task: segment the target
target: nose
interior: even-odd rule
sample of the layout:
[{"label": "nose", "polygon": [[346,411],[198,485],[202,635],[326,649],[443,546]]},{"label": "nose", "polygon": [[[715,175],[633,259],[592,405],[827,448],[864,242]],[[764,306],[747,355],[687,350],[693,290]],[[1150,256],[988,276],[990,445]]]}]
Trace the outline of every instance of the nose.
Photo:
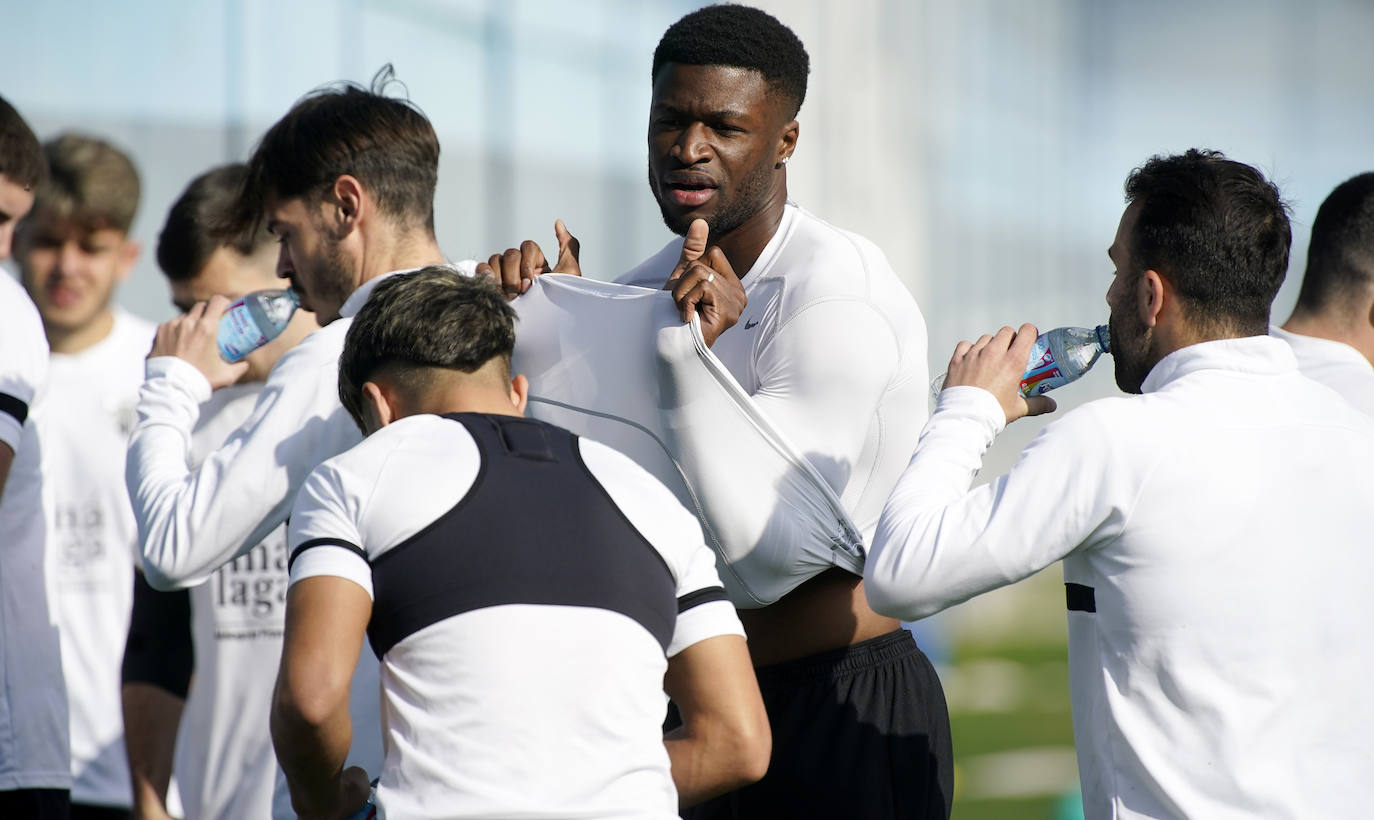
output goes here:
[{"label": "nose", "polygon": [[79,244],[76,240],[67,240],[62,243],[58,252],[58,263],[56,272],[63,274],[71,274],[79,268],[82,257],[82,251]]},{"label": "nose", "polygon": [[709,150],[705,132],[704,124],[698,122],[690,124],[683,130],[674,144],[674,157],[684,165],[693,165],[705,159]]},{"label": "nose", "polygon": [[286,244],[284,242],[279,245],[278,259],[276,266],[276,273],[279,278],[290,278],[294,270]]}]

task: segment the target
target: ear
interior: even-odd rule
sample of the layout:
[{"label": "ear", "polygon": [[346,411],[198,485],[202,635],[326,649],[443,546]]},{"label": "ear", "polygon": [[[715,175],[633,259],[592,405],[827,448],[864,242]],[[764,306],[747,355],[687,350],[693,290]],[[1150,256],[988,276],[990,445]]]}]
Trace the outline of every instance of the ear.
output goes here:
[{"label": "ear", "polygon": [[123,282],[132,272],[142,249],[142,245],[139,241],[126,238],[120,251],[119,267],[117,275],[118,281]]},{"label": "ear", "polygon": [[1160,316],[1164,312],[1166,303],[1172,301],[1173,295],[1171,286],[1158,272],[1148,268],[1138,280],[1137,305],[1142,320],[1146,327],[1153,328],[1158,324]]},{"label": "ear", "polygon": [[778,151],[774,163],[785,163],[795,151],[799,135],[799,123],[795,119],[785,124],[779,137]]},{"label": "ear", "polygon": [[529,388],[529,383],[526,377],[522,374],[517,374],[511,379],[510,398],[513,405],[521,416],[525,415],[527,405]]},{"label": "ear", "polygon": [[366,191],[355,177],[346,174],[338,177],[331,188],[331,196],[326,198],[326,214],[327,224],[334,228],[337,237],[342,238],[354,230],[365,216],[370,204]]},{"label": "ear", "polygon": [[398,417],[398,409],[394,403],[394,397],[376,382],[368,381],[362,385],[363,400],[362,405],[364,427],[367,434],[375,432],[395,421]]}]

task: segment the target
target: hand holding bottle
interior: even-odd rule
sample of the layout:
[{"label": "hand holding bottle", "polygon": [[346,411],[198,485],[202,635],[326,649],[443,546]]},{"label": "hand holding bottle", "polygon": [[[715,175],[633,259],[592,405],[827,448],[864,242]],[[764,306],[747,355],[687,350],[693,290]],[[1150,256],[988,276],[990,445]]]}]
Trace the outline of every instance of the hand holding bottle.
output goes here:
[{"label": "hand holding bottle", "polygon": [[185,360],[197,368],[215,390],[238,380],[249,367],[243,362],[228,363],[221,357],[217,341],[221,316],[230,305],[228,298],[216,295],[206,303],[197,303],[186,314],[159,325],[149,357],[172,356]]},{"label": "hand holding bottle", "polygon": [[979,387],[992,393],[1002,407],[1008,424],[1021,417],[1052,412],[1056,407],[1054,400],[1042,395],[1025,395],[1022,391],[1022,381],[1026,371],[1026,365],[1036,344],[1038,332],[1033,325],[1024,324],[1017,332],[1006,326],[993,335],[984,335],[974,342],[963,341],[957,345],[946,375],[944,386],[949,387],[965,385]]}]

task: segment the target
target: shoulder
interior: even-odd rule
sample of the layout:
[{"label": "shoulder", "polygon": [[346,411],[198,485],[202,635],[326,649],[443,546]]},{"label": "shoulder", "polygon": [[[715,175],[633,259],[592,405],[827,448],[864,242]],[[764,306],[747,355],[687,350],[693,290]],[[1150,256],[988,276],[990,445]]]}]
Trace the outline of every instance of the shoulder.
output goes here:
[{"label": "shoulder", "polygon": [[29,296],[20,284],[5,272],[0,271],[0,330],[5,332],[0,336],[2,340],[13,332],[16,336],[33,335],[40,339],[45,339],[41,317]]},{"label": "shoulder", "polygon": [[336,371],[339,358],[342,352],[348,328],[351,324],[351,319],[341,318],[310,333],[279,359],[269,379],[276,378],[279,372],[297,374],[310,370],[316,370],[324,366],[331,369],[331,376],[336,378]]},{"label": "shoulder", "polygon": [[[475,443],[463,426],[437,416],[425,414],[402,418],[373,433],[351,448],[323,462],[319,467],[354,480],[371,481],[391,468],[390,463],[398,457],[404,458],[406,470],[423,468],[456,469],[468,452],[474,459],[478,457]],[[417,481],[424,476],[417,473],[413,476]]]}]

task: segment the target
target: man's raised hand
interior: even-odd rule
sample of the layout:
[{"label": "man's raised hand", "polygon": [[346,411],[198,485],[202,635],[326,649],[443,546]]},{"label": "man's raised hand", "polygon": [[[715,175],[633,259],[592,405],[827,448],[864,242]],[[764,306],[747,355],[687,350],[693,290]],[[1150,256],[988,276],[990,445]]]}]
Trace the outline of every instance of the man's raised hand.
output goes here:
[{"label": "man's raised hand", "polygon": [[671,290],[683,322],[689,322],[694,314],[699,315],[702,333],[707,345],[711,346],[719,335],[736,323],[747,302],[747,297],[741,283],[720,248],[707,245],[709,230],[706,220],[696,219],[689,226],[678,262],[664,286],[664,290]]},{"label": "man's raised hand", "polygon": [[186,314],[159,325],[149,357],[172,356],[183,359],[196,367],[208,381],[213,390],[235,383],[248,370],[246,362],[227,363],[220,357],[217,342],[219,320],[231,302],[222,295],[215,295],[206,303],[196,303]]},{"label": "man's raised hand", "polygon": [[1019,418],[1052,412],[1057,406],[1054,400],[1046,396],[1024,397],[1020,391],[1020,385],[1031,350],[1038,335],[1036,327],[1030,324],[1023,324],[1017,332],[1006,326],[993,335],[984,335],[974,342],[960,341],[950,361],[944,384],[945,388],[962,385],[979,387],[992,393],[1004,410],[1008,424]]},{"label": "man's raised hand", "polygon": [[492,254],[487,262],[477,264],[477,274],[489,276],[499,283],[508,299],[512,299],[528,290],[535,276],[551,272],[581,276],[579,261],[580,243],[567,229],[561,219],[555,221],[554,230],[558,248],[558,255],[552,267],[538,244],[532,240],[523,241],[519,248],[509,248],[504,253]]}]

